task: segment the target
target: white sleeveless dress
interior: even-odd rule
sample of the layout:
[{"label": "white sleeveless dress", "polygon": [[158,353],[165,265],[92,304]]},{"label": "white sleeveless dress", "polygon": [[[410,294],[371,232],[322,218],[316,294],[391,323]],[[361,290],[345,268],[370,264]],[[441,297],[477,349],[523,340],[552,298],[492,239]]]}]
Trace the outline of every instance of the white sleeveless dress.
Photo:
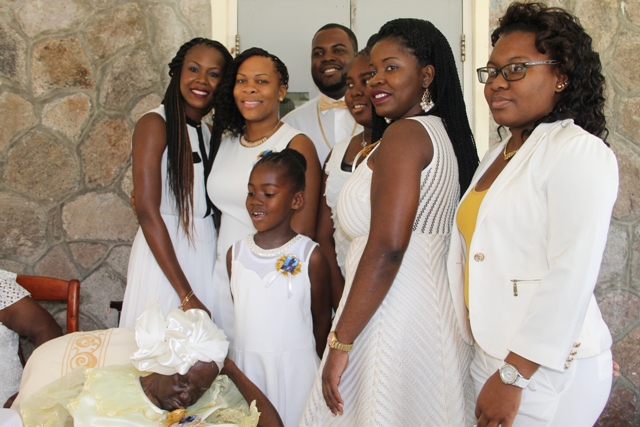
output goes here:
[{"label": "white sleeveless dress", "polygon": [[247,236],[256,232],[245,206],[248,180],[251,171],[258,158],[259,154],[266,150],[280,151],[287,147],[290,141],[301,132],[284,123],[268,140],[256,147],[248,148],[241,145],[238,137],[227,136],[222,140],[207,183],[207,189],[210,199],[222,213],[218,239],[216,263],[214,270],[214,278],[212,286],[215,303],[212,312],[212,318],[217,325],[223,329],[230,343],[230,349],[233,348],[234,329],[233,328],[234,310],[229,289],[229,280],[226,265],[226,254],[233,243]]},{"label": "white sleeveless dress", "polygon": [[[321,366],[303,416],[302,426],[414,427],[423,426],[446,427],[473,425],[473,384],[469,375],[472,347],[464,343],[458,328],[446,272],[446,258],[455,209],[459,196],[458,169],[455,154],[441,120],[432,116],[413,118],[423,124],[433,143],[434,152],[431,164],[422,171],[419,204],[410,241],[397,276],[383,302],[356,340],[349,357],[349,363],[338,388],[344,401],[344,415],[333,417],[326,405],[322,393]],[[365,160],[345,185],[338,201],[338,218],[345,232],[353,239],[346,259],[347,273],[345,291],[334,320],[334,328],[341,315],[360,259],[368,238],[371,214],[370,197],[372,172]]]},{"label": "white sleeveless dress", "polygon": [[347,180],[351,177],[352,173],[342,170],[342,165],[343,159],[351,141],[351,137],[340,142],[332,149],[330,157],[325,167],[325,172],[327,176],[325,188],[325,194],[326,202],[332,213],[332,218],[334,225],[334,240],[337,263],[341,270],[343,277],[346,275],[345,267],[346,256],[350,243],[350,238],[342,229],[338,221],[337,208],[337,203],[339,194]]},{"label": "white sleeveless dress", "polygon": [[[311,310],[311,287],[308,268],[310,256],[317,244],[307,237],[299,235],[298,240],[272,255],[257,255],[250,249],[253,239],[251,235],[233,244],[231,291],[234,299],[236,338],[234,342],[233,359],[239,368],[269,399],[280,415],[286,427],[297,427],[320,364],[316,351]],[[299,272],[290,278],[277,271],[276,262],[280,256],[294,255],[301,264]]]},{"label": "white sleeveless dress", "polygon": [[[190,243],[180,223],[177,209],[167,179],[167,149],[164,150],[161,163],[162,196],[160,206],[160,213],[169,233],[177,259],[195,295],[210,311],[214,306],[214,294],[211,286],[216,250],[216,232],[211,215],[205,217],[207,209],[204,166],[202,161],[194,163],[193,206],[192,224],[193,222],[192,243]],[[134,326],[135,320],[150,303],[157,301],[165,315],[180,305],[181,300],[162,271],[148,245],[140,227],[132,246],[127,275],[127,286],[125,292],[120,322],[120,327]],[[187,126],[193,153],[203,159],[200,150],[197,129],[191,125]],[[208,127],[202,122],[201,129],[205,146],[205,150],[209,151],[210,135]],[[151,111],[160,115],[166,120],[164,106]]]}]

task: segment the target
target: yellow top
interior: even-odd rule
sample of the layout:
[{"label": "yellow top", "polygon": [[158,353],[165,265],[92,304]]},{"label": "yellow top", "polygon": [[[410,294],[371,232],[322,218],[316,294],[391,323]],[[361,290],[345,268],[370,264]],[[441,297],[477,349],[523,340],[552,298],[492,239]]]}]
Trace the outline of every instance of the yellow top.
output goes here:
[{"label": "yellow top", "polygon": [[461,202],[456,217],[456,223],[465,241],[466,245],[467,261],[465,264],[465,275],[464,288],[465,304],[469,309],[469,264],[468,262],[471,242],[475,229],[479,210],[482,202],[487,190],[477,191],[473,188]]}]

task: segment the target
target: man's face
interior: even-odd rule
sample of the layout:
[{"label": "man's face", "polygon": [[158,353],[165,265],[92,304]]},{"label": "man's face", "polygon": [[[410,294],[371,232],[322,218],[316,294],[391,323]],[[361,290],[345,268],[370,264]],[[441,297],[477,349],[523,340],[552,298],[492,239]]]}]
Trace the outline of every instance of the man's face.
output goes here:
[{"label": "man's face", "polygon": [[343,96],[346,89],[346,75],[350,64],[355,54],[352,43],[347,34],[342,30],[338,28],[331,28],[318,32],[314,37],[312,45],[312,63],[311,67],[312,77],[316,85],[322,93],[332,98],[337,99]]}]

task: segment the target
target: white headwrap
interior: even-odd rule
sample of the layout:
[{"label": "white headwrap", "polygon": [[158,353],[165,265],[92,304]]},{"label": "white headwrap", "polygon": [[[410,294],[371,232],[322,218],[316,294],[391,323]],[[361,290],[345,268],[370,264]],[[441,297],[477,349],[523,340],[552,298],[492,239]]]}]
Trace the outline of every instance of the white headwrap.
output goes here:
[{"label": "white headwrap", "polygon": [[133,364],[138,370],[146,372],[154,372],[165,375],[186,374],[191,367],[199,361],[216,363],[220,369],[227,354],[229,344],[223,331],[217,327],[205,311],[198,309],[191,309],[185,312],[179,309],[172,310],[165,319],[160,306],[156,303],[149,306],[136,320],[135,333],[136,340],[139,350],[132,354],[130,358]]}]

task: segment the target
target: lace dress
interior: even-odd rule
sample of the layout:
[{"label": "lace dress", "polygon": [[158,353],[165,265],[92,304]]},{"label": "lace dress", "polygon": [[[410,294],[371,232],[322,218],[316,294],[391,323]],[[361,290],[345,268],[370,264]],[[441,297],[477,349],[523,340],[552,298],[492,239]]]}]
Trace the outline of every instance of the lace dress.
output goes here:
[{"label": "lace dress", "polygon": [[[77,426],[116,427],[128,426],[151,427],[166,427],[171,424],[168,420],[168,412],[153,405],[144,392],[139,380],[141,376],[145,375],[130,365],[118,365],[102,368],[85,369],[81,367],[43,388],[23,402],[20,409],[25,427],[45,426],[50,427],[64,427],[73,422]],[[227,376],[219,375],[212,385],[195,404],[187,408],[187,415],[197,415],[211,424],[234,425],[240,427],[253,427],[257,425],[259,415],[254,403],[249,407],[239,391]]]},{"label": "lace dress", "polygon": [[[0,323],[0,372],[2,372],[2,381],[0,381],[0,405],[4,404],[8,398],[17,392],[20,384],[23,369],[18,354],[19,338],[18,334]],[[4,309],[30,294],[15,281],[17,275],[8,271],[0,270],[0,310]]]},{"label": "lace dress", "polygon": [[[415,217],[411,239],[398,273],[385,299],[356,340],[349,357],[349,364],[341,379],[339,389],[344,400],[344,415],[333,417],[322,396],[321,366],[303,416],[302,426],[388,427],[425,426],[443,427],[473,425],[473,385],[468,373],[473,349],[464,342],[458,328],[446,272],[446,258],[455,209],[459,195],[457,162],[450,142],[440,119],[432,116],[414,118],[422,123],[432,139],[434,151],[432,163],[421,173],[420,201]],[[349,294],[354,275],[368,238],[371,214],[370,201],[372,171],[364,161],[343,188],[338,203],[338,218],[344,230],[353,239],[347,255],[345,295]],[[334,320],[334,327],[341,316],[346,298],[343,297]]]}]

